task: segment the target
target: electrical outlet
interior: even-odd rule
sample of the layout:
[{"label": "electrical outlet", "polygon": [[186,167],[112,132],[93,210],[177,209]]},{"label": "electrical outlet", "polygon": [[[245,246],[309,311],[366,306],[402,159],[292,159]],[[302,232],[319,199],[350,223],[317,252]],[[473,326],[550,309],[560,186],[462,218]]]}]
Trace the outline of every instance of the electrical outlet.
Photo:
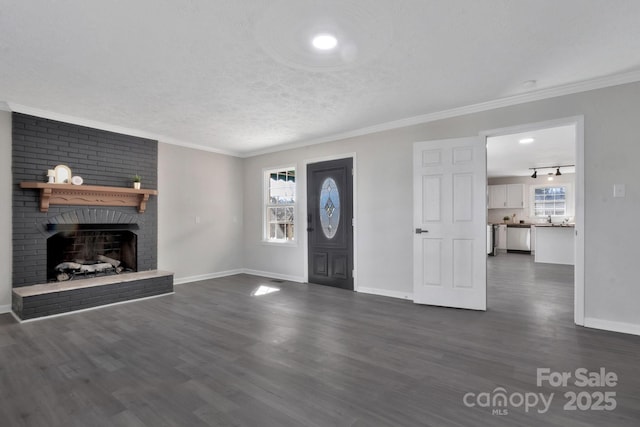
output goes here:
[{"label": "electrical outlet", "polygon": [[621,197],[625,197],[626,193],[626,188],[625,184],[614,184],[613,189],[613,197],[619,198]]}]

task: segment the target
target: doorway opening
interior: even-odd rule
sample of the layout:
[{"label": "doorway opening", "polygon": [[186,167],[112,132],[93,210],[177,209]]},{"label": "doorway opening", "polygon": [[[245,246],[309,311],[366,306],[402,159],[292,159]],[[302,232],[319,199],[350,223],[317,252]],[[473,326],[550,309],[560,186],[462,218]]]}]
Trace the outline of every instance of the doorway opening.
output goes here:
[{"label": "doorway opening", "polygon": [[584,244],[582,234],[584,217],[583,117],[565,119],[489,131],[482,134],[486,139],[487,161],[487,296],[489,308],[526,315],[550,317],[582,325],[584,321]]}]

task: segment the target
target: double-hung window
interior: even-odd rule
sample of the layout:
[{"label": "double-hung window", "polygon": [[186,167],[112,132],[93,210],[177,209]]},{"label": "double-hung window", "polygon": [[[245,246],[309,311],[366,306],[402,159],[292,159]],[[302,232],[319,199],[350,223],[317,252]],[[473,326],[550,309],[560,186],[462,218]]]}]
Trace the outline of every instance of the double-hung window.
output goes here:
[{"label": "double-hung window", "polygon": [[567,197],[568,189],[567,185],[557,185],[553,186],[538,186],[534,188],[533,201],[533,205],[534,215],[538,217],[555,216],[566,216],[570,215],[568,201]]},{"label": "double-hung window", "polygon": [[296,187],[296,172],[295,167],[288,167],[265,171],[264,179],[265,183],[264,210],[264,240],[270,242],[295,242]]}]

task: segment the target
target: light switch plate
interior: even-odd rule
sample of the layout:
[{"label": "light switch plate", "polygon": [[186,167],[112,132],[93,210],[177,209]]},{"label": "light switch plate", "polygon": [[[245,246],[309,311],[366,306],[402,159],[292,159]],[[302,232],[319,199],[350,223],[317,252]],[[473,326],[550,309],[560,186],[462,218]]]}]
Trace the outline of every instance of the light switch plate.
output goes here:
[{"label": "light switch plate", "polygon": [[613,189],[613,197],[625,197],[626,193],[626,189],[625,184],[614,184]]}]

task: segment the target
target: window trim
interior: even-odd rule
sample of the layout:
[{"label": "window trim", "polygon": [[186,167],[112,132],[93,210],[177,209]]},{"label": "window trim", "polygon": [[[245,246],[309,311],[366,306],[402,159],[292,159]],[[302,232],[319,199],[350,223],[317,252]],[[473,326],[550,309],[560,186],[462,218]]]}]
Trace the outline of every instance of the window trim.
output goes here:
[{"label": "window trim", "polygon": [[[263,188],[262,193],[262,235],[261,242],[263,245],[284,246],[289,246],[294,247],[298,246],[299,237],[298,239],[299,229],[298,218],[300,218],[299,213],[299,180],[297,164],[290,164],[279,167],[275,167],[263,168],[262,173]],[[294,236],[292,240],[276,239],[272,239],[268,238],[269,229],[268,224],[268,207],[273,206],[268,203],[270,184],[270,174],[289,170],[294,170],[296,179],[295,182],[295,197],[293,205],[294,214],[293,227]]]},{"label": "window trim", "polygon": [[550,183],[535,185],[530,185],[530,205],[529,214],[531,218],[545,218],[549,215],[536,216],[535,211],[535,190],[540,188],[557,187],[565,187],[565,194],[566,206],[564,215],[551,215],[552,218],[571,218],[575,217],[575,201],[573,197],[573,188],[572,183],[566,182],[556,182],[558,183],[548,182]]}]

